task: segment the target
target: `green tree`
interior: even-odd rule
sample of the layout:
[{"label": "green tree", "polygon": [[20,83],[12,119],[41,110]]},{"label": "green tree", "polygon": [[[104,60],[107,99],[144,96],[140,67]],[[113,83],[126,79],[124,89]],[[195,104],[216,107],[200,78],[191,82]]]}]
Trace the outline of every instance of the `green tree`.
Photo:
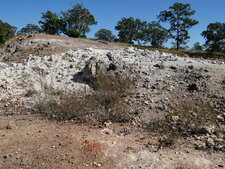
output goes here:
[{"label": "green tree", "polygon": [[95,33],[95,37],[98,39],[112,42],[113,41],[115,40],[116,36],[112,34],[112,31],[105,29],[101,29]]},{"label": "green tree", "polygon": [[[70,28],[72,29],[65,29],[64,33],[68,36],[71,37],[78,38],[76,37],[81,37],[80,31],[79,33],[75,28]],[[83,37],[85,37],[84,35]]]},{"label": "green tree", "polygon": [[118,35],[119,39],[120,42],[131,43],[133,43],[133,41],[139,41],[144,39],[144,37],[143,30],[146,25],[146,22],[144,22],[137,18],[137,19],[132,18],[134,17],[130,17],[128,18],[123,18],[119,21],[115,27],[115,29],[119,31]]},{"label": "green tree", "polygon": [[188,33],[188,30],[195,25],[198,24],[198,21],[190,18],[190,16],[194,15],[195,14],[195,10],[192,10],[190,4],[185,4],[176,2],[174,5],[169,7],[170,10],[168,11],[161,11],[158,17],[160,21],[164,22],[168,22],[170,24],[170,28],[169,30],[172,36],[171,36],[175,41],[176,49],[179,50],[181,46],[186,44],[188,39],[190,39],[190,37]]},{"label": "green tree", "polygon": [[62,19],[63,19],[65,24],[64,33],[68,35],[69,36],[74,35],[78,35],[78,37],[83,36],[85,37],[85,34],[89,32],[90,32],[90,26],[93,25],[97,24],[97,23],[94,17],[90,12],[88,9],[84,8],[81,4],[77,3],[73,8],[66,11],[67,12],[62,12]]},{"label": "green tree", "polygon": [[167,29],[166,29],[162,26],[161,26],[159,22],[153,21],[150,23],[148,23],[143,32],[144,34],[144,39],[142,39],[146,42],[144,43],[149,43],[154,47],[162,47],[163,45],[163,43],[167,42],[167,41],[170,36]]},{"label": "green tree", "polygon": [[202,45],[198,42],[197,42],[193,45],[192,50],[197,51],[203,51],[204,50]]},{"label": "green tree", "polygon": [[221,46],[221,52],[225,53],[225,44],[224,42]]},{"label": "green tree", "polygon": [[63,22],[64,21],[60,19],[57,14],[50,11],[45,12],[47,13],[42,13],[42,18],[41,18],[42,20],[38,22],[42,25],[41,26],[42,30],[44,33],[56,35],[60,34],[62,29],[63,29],[64,25]]},{"label": "green tree", "polygon": [[32,24],[27,24],[25,27],[20,30],[17,34],[36,34],[41,33],[41,30],[38,25]]},{"label": "green tree", "polygon": [[5,42],[5,41],[15,36],[16,30],[17,28],[13,26],[12,26],[9,24],[0,20],[0,44],[6,43]]},{"label": "green tree", "polygon": [[225,44],[225,23],[214,22],[216,23],[211,23],[207,26],[207,30],[206,30],[202,32],[202,36],[206,39],[205,45],[207,49],[208,50],[209,50],[212,55],[214,51],[221,51]]}]

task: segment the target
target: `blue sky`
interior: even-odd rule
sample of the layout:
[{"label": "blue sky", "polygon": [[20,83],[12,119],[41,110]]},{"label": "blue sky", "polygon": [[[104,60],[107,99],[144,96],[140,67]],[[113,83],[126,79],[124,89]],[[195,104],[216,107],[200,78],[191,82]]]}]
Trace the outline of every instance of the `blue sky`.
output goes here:
[{"label": "blue sky", "polygon": [[[93,38],[95,32],[102,28],[111,29],[115,35],[117,33],[114,28],[118,20],[119,20],[123,17],[132,17],[141,19],[149,22],[157,19],[156,16],[163,10],[167,10],[169,6],[176,2],[189,3],[191,4],[192,9],[196,10],[196,14],[192,17],[200,22],[199,24],[190,29],[190,34],[191,38],[188,45],[191,47],[193,43],[198,42],[204,43],[204,40],[200,34],[204,30],[205,30],[208,24],[214,22],[225,22],[225,0],[2,0],[0,7],[0,20],[7,22],[15,26],[19,29],[23,27],[27,24],[32,23],[37,24],[41,17],[41,13],[49,10],[58,13],[63,10],[64,11],[68,9],[73,5],[78,2],[83,3],[84,7],[88,8],[98,22],[96,26],[91,27],[92,31],[88,33],[88,37]],[[164,25],[165,27],[168,25]]]}]

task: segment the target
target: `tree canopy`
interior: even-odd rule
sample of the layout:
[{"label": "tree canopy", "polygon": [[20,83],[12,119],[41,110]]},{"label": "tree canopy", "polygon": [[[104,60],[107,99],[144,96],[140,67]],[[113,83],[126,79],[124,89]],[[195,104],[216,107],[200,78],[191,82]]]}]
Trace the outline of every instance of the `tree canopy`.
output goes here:
[{"label": "tree canopy", "polygon": [[[90,12],[88,9],[84,8],[81,4],[77,3],[73,8],[66,11],[67,12],[62,12],[62,20],[63,20],[65,24],[64,33],[70,36],[73,31],[73,35],[84,36],[85,36],[86,33],[90,32],[90,26],[93,25],[97,24],[97,22],[94,17]],[[68,33],[69,32],[71,33]]]},{"label": "tree canopy", "polygon": [[153,21],[150,23],[149,23],[145,21],[141,21],[139,18],[135,19],[132,17],[128,17],[130,18],[123,18],[118,22],[116,27],[114,28],[119,31],[119,35],[118,33],[120,43],[121,42],[130,43],[136,42],[135,41],[139,43],[139,44],[143,43],[145,44],[150,43],[152,46],[157,47],[161,47],[165,41],[166,42],[168,40],[169,36],[168,30],[161,26],[159,22]]},{"label": "tree canopy", "polygon": [[176,48],[178,51],[181,46],[186,44],[188,39],[190,39],[190,37],[188,33],[188,30],[195,25],[198,24],[198,21],[190,18],[190,16],[194,15],[195,13],[195,11],[191,9],[191,8],[190,4],[185,4],[176,2],[172,5],[174,6],[170,6],[168,11],[161,11],[158,17],[160,21],[164,22],[168,22],[170,24],[170,28],[169,30],[172,36],[171,36],[175,41]]},{"label": "tree canopy", "polygon": [[63,25],[63,21],[59,18],[57,14],[50,11],[45,12],[47,13],[42,13],[42,18],[41,18],[42,20],[38,22],[42,25],[41,26],[43,32],[48,34],[59,35],[61,32]]},{"label": "tree canopy", "polygon": [[162,47],[164,42],[165,43],[168,40],[169,36],[168,30],[166,29],[162,26],[161,26],[159,22],[153,21],[151,23],[147,23],[147,24],[143,31],[144,35],[144,39],[143,39],[145,43],[149,43],[152,45],[150,46],[157,47]]},{"label": "tree canopy", "polygon": [[38,25],[32,24],[27,24],[25,27],[20,30],[17,34],[34,34],[41,33],[42,30],[40,29]]},{"label": "tree canopy", "polygon": [[112,34],[112,31],[105,29],[101,29],[95,33],[95,37],[98,39],[112,42],[113,41],[116,39],[116,36]]},{"label": "tree canopy", "polygon": [[134,17],[131,17],[127,18],[123,18],[119,21],[115,27],[115,29],[119,31],[118,37],[119,35],[119,41],[122,42],[129,43],[133,43],[133,41],[143,39],[143,28],[146,23],[137,18],[137,19],[132,18]]},{"label": "tree canopy", "polygon": [[15,36],[16,30],[17,28],[13,26],[12,26],[9,24],[0,20],[0,44],[6,43],[5,42],[5,41]]},{"label": "tree canopy", "polygon": [[202,32],[202,36],[206,39],[205,45],[208,50],[209,50],[212,55],[214,51],[219,51],[223,50],[225,43],[225,23],[214,22],[216,23],[211,23],[207,26],[207,30],[206,30]]},{"label": "tree canopy", "polygon": [[193,45],[192,50],[197,51],[203,51],[204,49],[202,45],[198,42],[197,42]]}]

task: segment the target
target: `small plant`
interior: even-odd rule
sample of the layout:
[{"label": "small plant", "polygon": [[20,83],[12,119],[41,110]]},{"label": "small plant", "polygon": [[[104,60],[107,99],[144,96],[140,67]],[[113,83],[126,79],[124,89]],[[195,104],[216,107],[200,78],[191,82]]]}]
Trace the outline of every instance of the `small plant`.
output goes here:
[{"label": "small plant", "polygon": [[49,67],[50,69],[51,65],[49,63],[45,62],[44,63],[48,69]]},{"label": "small plant", "polygon": [[170,86],[168,85],[164,85],[160,88],[163,90],[169,90]]},{"label": "small plant", "polygon": [[37,91],[35,90],[27,90],[25,94],[25,97],[31,97],[36,94],[37,94]]},{"label": "small plant", "polygon": [[45,70],[44,69],[37,66],[36,67],[32,67],[32,70],[36,72],[40,75],[45,75]]},{"label": "small plant", "polygon": [[84,54],[82,54],[81,57],[83,59],[88,58],[88,55]]}]

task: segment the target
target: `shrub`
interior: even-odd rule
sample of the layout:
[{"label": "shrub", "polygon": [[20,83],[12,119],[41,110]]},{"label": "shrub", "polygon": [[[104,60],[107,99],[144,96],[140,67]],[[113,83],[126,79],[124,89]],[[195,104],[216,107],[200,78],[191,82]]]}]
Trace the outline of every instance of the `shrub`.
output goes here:
[{"label": "shrub", "polygon": [[81,36],[80,32],[79,32],[75,29],[66,29],[65,34],[70,37],[77,38]]},{"label": "shrub", "polygon": [[211,125],[217,126],[217,118],[218,112],[213,109],[209,104],[200,99],[192,99],[194,100],[176,101],[176,103],[178,103],[171,107],[172,111],[163,119],[153,122],[147,124],[146,127],[149,131],[152,131],[160,133],[163,135],[163,139],[161,139],[161,144],[165,146],[168,146],[174,144],[176,140],[182,137],[186,137],[194,135],[198,135],[205,134],[204,126]]},{"label": "shrub", "polygon": [[130,113],[130,108],[124,101],[125,97],[129,94],[129,90],[131,89],[134,84],[134,81],[127,77],[120,75],[112,75],[108,74],[98,73],[98,75],[91,83],[95,89],[92,92],[88,93],[81,91],[68,95],[61,95],[58,99],[57,97],[49,98],[39,102],[35,107],[36,111],[45,115],[50,118],[58,120],[74,120],[81,123],[86,122],[103,122],[107,120],[111,120],[113,122],[127,122],[132,120],[132,117]]},{"label": "shrub", "polygon": [[[218,112],[213,109],[210,105],[211,104],[207,103],[200,99],[194,99],[192,100],[187,100],[180,102],[177,106],[173,108],[174,110],[167,117],[167,121],[174,124],[174,125],[178,126],[177,128],[184,134],[186,135],[193,134],[201,134],[202,132],[202,128],[206,125],[217,125],[217,118]],[[177,121],[174,121],[173,118],[175,116],[179,117]],[[180,123],[181,125],[179,126]]]},{"label": "shrub", "polygon": [[39,111],[37,112],[43,114],[46,116],[51,119],[62,120],[69,120],[74,118],[74,116],[73,112],[76,112],[79,106],[79,101],[77,98],[73,97],[63,97],[56,99],[58,98],[48,97],[50,98],[46,98],[38,102],[35,106],[36,111]]}]

